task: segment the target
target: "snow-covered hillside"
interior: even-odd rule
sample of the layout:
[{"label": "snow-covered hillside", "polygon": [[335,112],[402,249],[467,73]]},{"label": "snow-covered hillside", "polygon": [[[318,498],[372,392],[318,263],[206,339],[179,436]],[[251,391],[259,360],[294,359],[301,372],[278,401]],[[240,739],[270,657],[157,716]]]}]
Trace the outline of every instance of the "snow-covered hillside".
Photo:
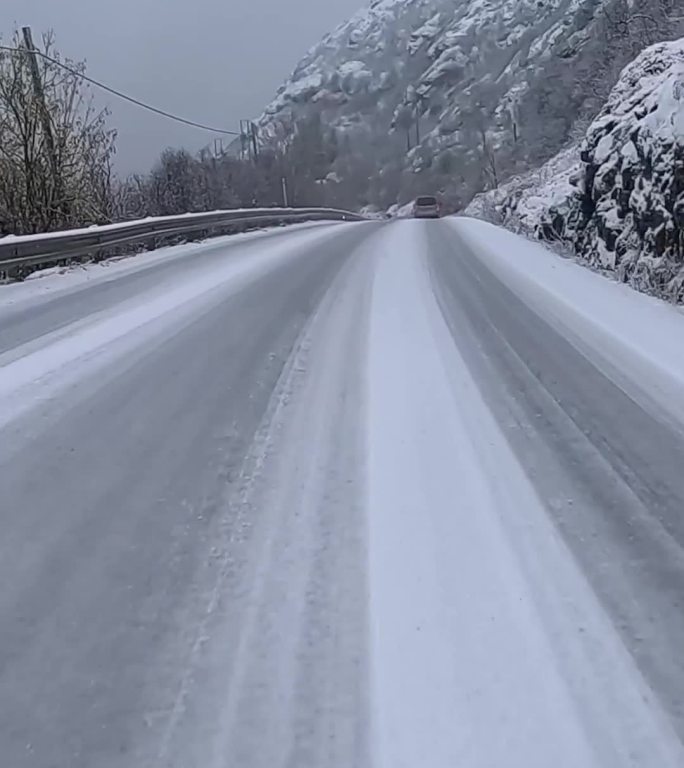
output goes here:
[{"label": "snow-covered hillside", "polygon": [[593,264],[616,271],[620,278],[640,288],[682,299],[684,294],[684,44],[683,40],[659,44],[648,49],[626,69],[597,120],[590,127],[582,149],[582,171],[577,195],[572,197],[570,209],[562,219],[562,236],[571,241],[579,254]]},{"label": "snow-covered hillside", "polygon": [[[547,64],[551,58],[563,62],[563,71],[572,72],[588,40],[599,8],[605,0],[376,0],[326,37],[305,56],[258,122],[264,140],[288,133],[294,122],[316,115],[339,135],[341,171],[359,155],[372,160],[377,168],[369,201],[387,205],[408,200],[426,179],[440,186],[465,187],[464,197],[486,184],[488,175],[501,173],[512,163],[513,147],[526,144],[544,152],[536,132],[538,105],[527,98],[539,79],[554,77]],[[566,127],[547,120],[548,157],[560,148]],[[563,94],[563,108],[569,103],[571,93]],[[560,137],[548,136],[554,129]]]},{"label": "snow-covered hillside", "polygon": [[638,288],[677,300],[684,300],[684,39],[651,46],[626,68],[597,119],[591,123],[581,147],[563,152],[538,171],[533,171],[473,200],[466,213],[499,221],[510,228],[526,230],[543,239],[564,241],[584,260],[597,267],[614,272],[618,278]]},{"label": "snow-covered hillside", "polygon": [[[572,144],[539,168],[514,176],[506,182],[495,189],[476,195],[464,211],[465,215],[486,220],[493,223],[502,224],[513,231],[526,234],[541,233],[542,226],[552,226],[548,213],[552,207],[557,213],[566,209],[569,204],[569,198],[575,191],[575,187],[580,169],[580,150],[576,144]],[[554,239],[553,234],[549,232],[546,239]]]}]

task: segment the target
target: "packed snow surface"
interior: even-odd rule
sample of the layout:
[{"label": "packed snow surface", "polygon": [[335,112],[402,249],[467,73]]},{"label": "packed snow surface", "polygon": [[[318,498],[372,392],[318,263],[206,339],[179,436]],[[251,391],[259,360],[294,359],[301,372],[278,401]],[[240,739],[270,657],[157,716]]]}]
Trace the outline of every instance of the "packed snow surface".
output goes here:
[{"label": "packed snow surface", "polygon": [[681,539],[684,439],[684,315],[491,225],[469,219],[329,225],[181,250],[151,266],[3,307],[0,328],[0,488],[4,526],[0,544],[0,623],[8,628],[0,663],[1,754],[13,768],[41,768],[48,764],[127,765],[377,768],[473,768],[682,767],[684,724],[679,705],[684,690]]}]

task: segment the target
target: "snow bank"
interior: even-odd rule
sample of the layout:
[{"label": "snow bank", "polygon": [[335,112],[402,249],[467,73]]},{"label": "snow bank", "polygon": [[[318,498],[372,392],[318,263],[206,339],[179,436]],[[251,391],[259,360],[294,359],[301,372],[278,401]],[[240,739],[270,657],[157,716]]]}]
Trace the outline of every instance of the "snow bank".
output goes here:
[{"label": "snow bank", "polygon": [[398,203],[392,206],[388,209],[387,214],[392,218],[410,218],[413,213],[413,201],[410,202],[401,206]]},{"label": "snow bank", "polygon": [[553,325],[561,325],[577,346],[630,381],[635,382],[663,409],[684,425],[684,312],[653,297],[641,295],[543,247],[488,223],[465,218],[457,218],[449,222],[496,275]]}]

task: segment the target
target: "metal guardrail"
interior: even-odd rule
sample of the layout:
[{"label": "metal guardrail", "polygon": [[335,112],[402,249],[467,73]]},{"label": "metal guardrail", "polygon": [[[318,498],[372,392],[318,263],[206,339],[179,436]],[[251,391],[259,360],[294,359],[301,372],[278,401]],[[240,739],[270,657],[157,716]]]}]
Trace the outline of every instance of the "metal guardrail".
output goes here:
[{"label": "metal guardrail", "polygon": [[338,221],[364,221],[363,215],[342,210],[322,208],[270,208],[266,209],[245,209],[152,218],[84,229],[34,235],[0,238],[0,272],[9,276],[30,267],[53,265],[68,260],[93,258],[105,251],[123,246],[144,243],[150,248],[154,248],[166,239],[182,236],[213,237],[229,231],[244,229],[251,227],[321,220]]}]

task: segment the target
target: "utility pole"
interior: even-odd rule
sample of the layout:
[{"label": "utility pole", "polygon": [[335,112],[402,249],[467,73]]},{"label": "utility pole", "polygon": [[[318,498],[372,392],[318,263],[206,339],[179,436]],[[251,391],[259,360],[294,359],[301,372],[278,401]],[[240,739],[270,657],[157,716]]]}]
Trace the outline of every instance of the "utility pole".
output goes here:
[{"label": "utility pole", "polygon": [[248,132],[245,126],[245,121],[240,119],[240,131],[241,153],[241,159],[244,161],[246,158],[248,151]]},{"label": "utility pole", "polygon": [[251,159],[256,165],[259,157],[258,132],[256,124],[250,120],[240,120],[240,132],[242,153],[241,155],[242,159]]},{"label": "utility pole", "polygon": [[257,127],[254,122],[250,122],[250,133],[252,145],[254,163],[256,164],[258,161],[259,155],[258,138]]},{"label": "utility pole", "polygon": [[57,152],[53,134],[51,120],[47,106],[45,95],[31,30],[30,26],[23,26],[22,31],[27,52],[33,85],[34,93],[38,106],[45,138],[46,146],[53,177],[54,193],[56,201],[65,217],[67,213],[67,208],[63,193],[62,182],[59,172]]},{"label": "utility pole", "polygon": [[282,185],[283,201],[284,207],[287,208],[289,207],[289,201],[287,185],[287,179],[283,176],[281,180]]}]

